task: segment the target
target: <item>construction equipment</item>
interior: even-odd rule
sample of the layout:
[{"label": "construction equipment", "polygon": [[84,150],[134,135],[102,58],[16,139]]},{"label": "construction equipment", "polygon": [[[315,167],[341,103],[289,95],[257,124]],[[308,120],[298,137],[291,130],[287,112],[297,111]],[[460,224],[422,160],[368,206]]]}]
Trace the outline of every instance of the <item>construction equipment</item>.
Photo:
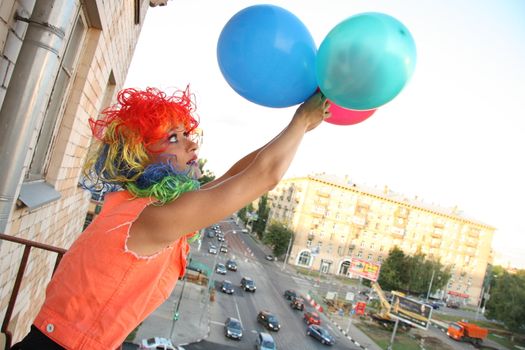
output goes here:
[{"label": "construction equipment", "polygon": [[383,291],[377,282],[372,282],[372,287],[378,295],[381,306],[380,311],[371,317],[385,326],[393,323],[397,320],[402,321],[402,327],[409,329],[413,326],[424,329],[428,329],[430,321],[432,310],[431,306],[408,298],[404,293],[393,291],[391,293],[391,301],[387,300]]},{"label": "construction equipment", "polygon": [[449,337],[458,341],[467,341],[473,343],[474,345],[478,345],[482,343],[484,339],[488,336],[488,329],[479,326],[475,324],[461,321],[450,323],[447,332],[447,334]]}]

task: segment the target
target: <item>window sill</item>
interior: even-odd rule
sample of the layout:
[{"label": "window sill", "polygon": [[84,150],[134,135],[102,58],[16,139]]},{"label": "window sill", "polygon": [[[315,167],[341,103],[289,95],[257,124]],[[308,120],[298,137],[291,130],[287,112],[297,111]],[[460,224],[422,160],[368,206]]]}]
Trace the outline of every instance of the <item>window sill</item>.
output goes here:
[{"label": "window sill", "polygon": [[53,186],[43,181],[37,181],[33,182],[22,183],[22,186],[17,203],[18,206],[21,207],[25,206],[31,211],[61,198],[60,192],[56,191]]}]

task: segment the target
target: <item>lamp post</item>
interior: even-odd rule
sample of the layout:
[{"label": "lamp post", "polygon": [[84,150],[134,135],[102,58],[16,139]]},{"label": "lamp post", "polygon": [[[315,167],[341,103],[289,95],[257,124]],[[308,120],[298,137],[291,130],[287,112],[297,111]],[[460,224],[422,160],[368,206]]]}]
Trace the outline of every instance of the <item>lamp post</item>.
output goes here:
[{"label": "lamp post", "polygon": [[286,265],[290,252],[292,244],[293,236],[294,235],[290,235],[290,237],[286,253],[283,262],[282,266],[281,271],[284,271]]},{"label": "lamp post", "polygon": [[428,302],[431,291],[432,286],[434,277],[435,275],[435,269],[433,269],[432,272],[431,278],[429,286],[426,297],[426,302]]}]

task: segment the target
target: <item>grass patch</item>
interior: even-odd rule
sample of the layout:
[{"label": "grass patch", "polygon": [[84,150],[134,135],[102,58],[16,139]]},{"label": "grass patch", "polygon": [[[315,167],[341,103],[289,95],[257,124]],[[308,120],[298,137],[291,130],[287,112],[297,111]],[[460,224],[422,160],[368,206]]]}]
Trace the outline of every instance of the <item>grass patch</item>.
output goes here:
[{"label": "grass patch", "polygon": [[[420,332],[416,329],[413,329],[408,332],[401,332],[398,328],[394,341],[393,350],[421,350],[422,345],[427,350],[452,350],[454,349],[447,344],[443,343],[440,339],[433,337],[427,337],[425,332]],[[392,331],[369,321],[363,322],[355,323],[356,328],[357,327],[366,334],[382,349],[386,350],[389,344],[392,333]]]}]

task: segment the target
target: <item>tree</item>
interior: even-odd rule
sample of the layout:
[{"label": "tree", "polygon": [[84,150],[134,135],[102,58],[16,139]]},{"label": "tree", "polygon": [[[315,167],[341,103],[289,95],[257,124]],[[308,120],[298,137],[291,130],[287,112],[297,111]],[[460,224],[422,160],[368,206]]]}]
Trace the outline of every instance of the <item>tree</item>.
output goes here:
[{"label": "tree", "polygon": [[281,223],[272,223],[269,227],[267,231],[264,236],[263,243],[271,245],[274,256],[280,256],[286,252],[290,239],[292,239],[294,235],[293,231]]},{"label": "tree", "polygon": [[209,182],[214,181],[215,177],[214,173],[209,170],[204,170],[204,167],[208,160],[204,159],[198,159],[198,164],[200,171],[202,175],[199,179],[199,182],[201,186]]},{"label": "tree", "polygon": [[257,234],[259,238],[262,238],[265,230],[270,209],[267,204],[267,194],[264,194],[259,200],[257,214],[257,219],[253,224],[253,229]]},{"label": "tree", "polygon": [[252,203],[249,203],[248,205],[242,208],[237,212],[237,216],[245,223],[243,224],[247,224],[248,220],[249,220],[248,215],[248,213],[252,213],[254,209]]},{"label": "tree", "polygon": [[402,278],[403,277],[402,273],[405,268],[404,263],[405,259],[405,255],[403,251],[396,246],[389,252],[389,256],[385,260],[381,266],[380,274],[378,279],[378,283],[386,290],[393,290],[400,289]]},{"label": "tree", "polygon": [[498,320],[503,322],[510,330],[521,333],[525,331],[525,270],[520,270],[515,274],[510,274],[504,271],[495,268],[492,272],[496,272],[495,277],[492,281],[491,288],[490,297],[486,304],[486,317]]},{"label": "tree", "polygon": [[450,267],[443,266],[440,262],[426,259],[425,254],[418,254],[411,256],[406,255],[398,247],[394,247],[390,252],[387,258],[382,265],[378,282],[385,290],[397,290],[419,295],[426,295],[430,286],[431,288],[431,294],[444,287],[448,282],[451,276],[450,271]]}]

